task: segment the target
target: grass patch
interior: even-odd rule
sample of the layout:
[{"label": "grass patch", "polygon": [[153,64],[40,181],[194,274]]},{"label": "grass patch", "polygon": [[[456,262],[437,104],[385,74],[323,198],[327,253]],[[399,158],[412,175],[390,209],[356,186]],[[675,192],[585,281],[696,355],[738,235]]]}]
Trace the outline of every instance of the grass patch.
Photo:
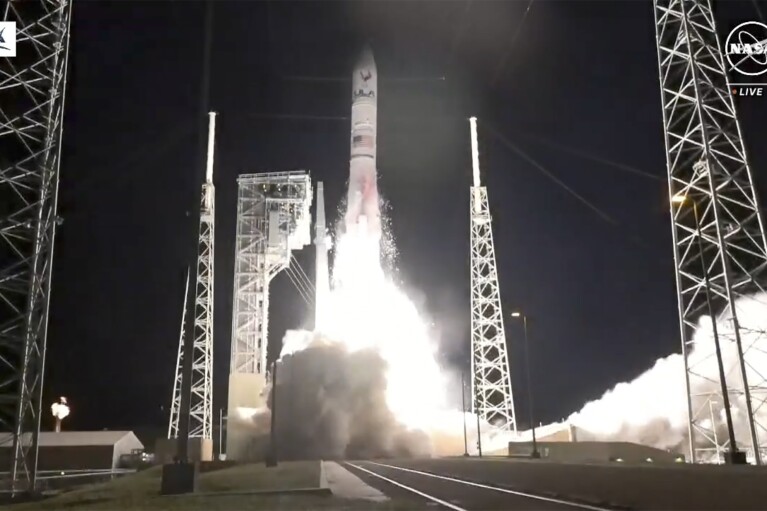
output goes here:
[{"label": "grass patch", "polygon": [[[246,495],[220,496],[159,496],[162,467],[154,467],[133,475],[120,478],[110,482],[88,485],[46,500],[11,506],[8,511],[45,511],[49,510],[86,511],[140,510],[155,511],[198,510],[203,511],[239,509],[312,509],[317,507],[312,501],[328,500],[328,497],[304,496],[299,497]],[[273,468],[267,468],[262,464],[252,464],[236,466],[199,475],[198,486],[200,492],[254,491],[263,490],[286,490],[319,486],[320,462],[285,462]]]},{"label": "grass patch", "polygon": [[[7,511],[224,511],[321,511],[325,510],[342,511],[412,511],[416,509],[434,509],[411,501],[398,501],[375,502],[345,499],[325,496],[293,494],[273,495],[208,495],[160,496],[161,466],[153,468],[106,483],[88,485],[46,500],[10,506]],[[299,489],[319,486],[320,462],[284,462],[273,468],[267,468],[262,464],[241,465],[205,473],[199,475],[198,486],[200,492],[219,492]]]}]

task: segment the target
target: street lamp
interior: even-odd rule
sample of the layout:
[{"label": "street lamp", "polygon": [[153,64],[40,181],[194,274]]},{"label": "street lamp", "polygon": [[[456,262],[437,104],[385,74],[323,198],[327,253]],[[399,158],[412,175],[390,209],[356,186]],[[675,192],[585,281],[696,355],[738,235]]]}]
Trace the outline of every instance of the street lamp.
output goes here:
[{"label": "street lamp", "polygon": [[529,351],[528,331],[527,324],[527,316],[518,311],[515,311],[510,314],[514,318],[522,318],[524,332],[525,354],[526,374],[529,411],[529,418],[531,423],[532,435],[532,444],[533,450],[531,454],[531,458],[540,458],[540,454],[537,449],[537,445],[533,401],[533,395],[531,381],[531,375]]},{"label": "street lamp", "polygon": [[462,401],[462,410],[463,424],[464,446],[464,452],[463,456],[467,457],[469,456],[468,451],[467,431],[466,418],[466,411],[465,396],[466,390],[464,372],[461,373]]},{"label": "street lamp", "polygon": [[745,456],[738,450],[735,438],[728,391],[727,387],[716,318],[711,299],[711,289],[709,273],[704,258],[702,239],[702,232],[699,217],[697,202],[686,195],[677,193],[671,198],[671,202],[681,206],[691,202],[695,224],[698,251],[704,278],[705,292],[708,311],[711,320],[713,337],[720,381],[729,439],[729,456],[725,456],[726,462],[730,464],[745,464]]},{"label": "street lamp", "polygon": [[66,397],[61,396],[59,401],[55,402],[51,407],[52,414],[55,420],[55,432],[58,433],[61,431],[61,426],[62,420],[68,416],[70,412]]}]

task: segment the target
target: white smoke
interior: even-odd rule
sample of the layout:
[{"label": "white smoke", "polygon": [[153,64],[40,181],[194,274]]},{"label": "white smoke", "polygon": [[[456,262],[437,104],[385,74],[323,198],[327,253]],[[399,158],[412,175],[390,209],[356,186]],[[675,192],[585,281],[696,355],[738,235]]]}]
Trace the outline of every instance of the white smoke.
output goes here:
[{"label": "white smoke", "polygon": [[[684,360],[681,354],[674,354],[657,361],[653,367],[631,382],[619,384],[596,401],[589,402],[578,412],[571,415],[568,421],[579,429],[579,440],[628,441],[686,453],[689,435]],[[719,390],[719,380],[711,318],[703,315],[694,336],[692,349],[688,356],[693,415],[702,418],[699,423],[711,428],[711,436],[716,432],[720,440],[726,438],[726,426],[722,404],[711,395]],[[767,399],[767,292],[739,299],[735,302],[743,352],[746,363],[746,375],[755,409],[756,422],[767,425],[767,406],[758,406]],[[730,398],[735,434],[739,444],[750,445],[746,405],[731,312],[725,310],[717,322],[723,361]]]},{"label": "white smoke", "polygon": [[[464,452],[464,422],[469,453],[476,451],[477,421],[475,416],[450,409],[447,404],[447,376],[437,362],[438,344],[434,329],[421,315],[413,302],[396,284],[396,251],[387,217],[382,214],[383,236],[367,231],[365,217],[349,229],[343,224],[337,229],[331,290],[323,309],[325,315],[317,324],[322,325],[322,331],[291,330],[286,333],[280,357],[286,369],[292,365],[292,376],[286,376],[285,370],[277,379],[278,390],[294,394],[290,402],[302,402],[303,406],[293,406],[287,411],[278,405],[277,418],[289,416],[291,440],[305,452],[342,457],[361,453],[360,441],[364,438],[365,448],[379,456],[390,455],[460,454]],[[483,447],[490,439],[484,437],[489,425],[482,423]],[[293,385],[300,378],[313,380]],[[364,402],[364,407],[352,405]],[[344,219],[342,206],[339,216]]]}]

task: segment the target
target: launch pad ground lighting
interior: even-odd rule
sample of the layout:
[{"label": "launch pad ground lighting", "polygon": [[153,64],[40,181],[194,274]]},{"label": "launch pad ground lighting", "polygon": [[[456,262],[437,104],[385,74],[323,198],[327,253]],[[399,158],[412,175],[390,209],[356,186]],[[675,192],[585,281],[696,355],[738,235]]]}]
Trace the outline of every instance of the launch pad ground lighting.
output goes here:
[{"label": "launch pad ground lighting", "polygon": [[255,410],[266,405],[264,392],[267,382],[267,365],[269,285],[272,279],[290,264],[292,250],[303,248],[311,242],[311,221],[310,208],[313,197],[310,174],[304,171],[240,175],[238,179],[238,194],[231,352],[228,404],[227,459],[238,460],[259,457],[250,442],[250,420]]}]

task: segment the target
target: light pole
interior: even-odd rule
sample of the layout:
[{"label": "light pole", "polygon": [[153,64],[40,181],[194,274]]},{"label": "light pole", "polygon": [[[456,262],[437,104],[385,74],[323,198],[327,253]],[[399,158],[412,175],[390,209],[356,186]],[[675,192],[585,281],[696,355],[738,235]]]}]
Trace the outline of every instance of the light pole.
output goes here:
[{"label": "light pole", "polygon": [[61,431],[61,426],[62,420],[68,416],[70,412],[66,397],[61,396],[59,401],[56,402],[51,406],[52,414],[55,420],[55,432],[58,433]]},{"label": "light pole", "polygon": [[712,423],[712,429],[716,451],[717,463],[721,463],[721,456],[720,449],[718,441],[716,426],[716,422],[714,413],[713,408],[714,401],[709,400],[709,406],[711,425]]},{"label": "light pole", "polygon": [[724,457],[727,464],[738,464],[743,457],[738,450],[735,438],[728,391],[727,387],[716,318],[711,299],[711,289],[709,273],[704,257],[702,238],[702,233],[696,201],[684,195],[677,194],[671,198],[671,202],[681,206],[688,202],[692,204],[696,233],[698,251],[704,278],[705,292],[708,311],[712,325],[712,330],[721,388],[728,432],[730,456]]},{"label": "light pole", "polygon": [[465,393],[465,379],[464,372],[461,373],[462,395],[463,428],[464,442],[464,446],[465,448],[464,452],[464,456],[469,457],[468,450],[467,433],[466,416]]},{"label": "light pole", "polygon": [[531,458],[540,458],[540,453],[538,452],[537,445],[535,421],[534,413],[533,396],[531,381],[531,370],[529,352],[529,346],[527,322],[527,316],[517,311],[515,311],[510,314],[514,318],[522,318],[524,333],[525,354],[526,376],[527,389],[529,409],[529,418],[531,423],[532,439],[532,444],[533,450],[531,454]]}]

